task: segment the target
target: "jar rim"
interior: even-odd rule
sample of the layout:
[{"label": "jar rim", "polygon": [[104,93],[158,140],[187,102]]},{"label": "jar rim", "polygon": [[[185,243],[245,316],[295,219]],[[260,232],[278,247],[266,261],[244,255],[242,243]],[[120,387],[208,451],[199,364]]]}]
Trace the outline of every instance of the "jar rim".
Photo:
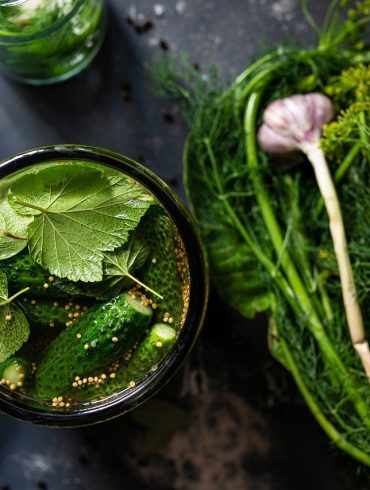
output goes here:
[{"label": "jar rim", "polygon": [[[38,32],[30,34],[23,34],[15,33],[1,34],[2,31],[0,29],[0,42],[6,44],[10,44],[30,42],[35,40],[39,40],[52,34],[55,32],[66,23],[70,21],[76,14],[85,1],[83,0],[75,0],[73,7],[66,15],[58,19],[48,27]],[[29,0],[9,0],[9,2],[5,1],[3,5],[0,0],[0,7],[7,7],[21,5]]]},{"label": "jar rim", "polygon": [[191,280],[190,295],[187,315],[173,349],[160,364],[157,369],[135,387],[118,393],[98,403],[71,411],[55,411],[33,406],[17,398],[0,396],[0,411],[16,418],[41,425],[63,427],[74,427],[90,425],[109,420],[125,413],[147,400],[161,389],[176,373],[188,356],[200,332],[205,316],[209,290],[208,269],[204,250],[190,214],[178,196],[155,174],[139,163],[119,153],[96,147],[84,145],[56,145],[36,148],[23,152],[0,162],[0,180],[28,167],[58,160],[88,160],[109,166],[131,176],[151,191],[167,211],[177,228],[183,241],[189,265]]}]

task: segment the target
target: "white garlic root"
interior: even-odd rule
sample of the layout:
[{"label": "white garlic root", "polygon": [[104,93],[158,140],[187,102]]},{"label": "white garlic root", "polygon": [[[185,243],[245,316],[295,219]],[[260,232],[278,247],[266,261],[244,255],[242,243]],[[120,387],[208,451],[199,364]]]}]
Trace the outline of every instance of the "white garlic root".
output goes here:
[{"label": "white garlic root", "polygon": [[349,331],[351,336],[352,343],[360,358],[364,369],[367,376],[370,382],[370,349],[365,337],[365,332],[361,310],[357,298],[357,293],[351,264],[349,256],[346,235],[340,206],[336,191],[323,151],[316,145],[313,144],[303,145],[302,150],[307,156],[313,167],[318,185],[323,198],[329,219],[329,224],[339,271],[343,299]]}]

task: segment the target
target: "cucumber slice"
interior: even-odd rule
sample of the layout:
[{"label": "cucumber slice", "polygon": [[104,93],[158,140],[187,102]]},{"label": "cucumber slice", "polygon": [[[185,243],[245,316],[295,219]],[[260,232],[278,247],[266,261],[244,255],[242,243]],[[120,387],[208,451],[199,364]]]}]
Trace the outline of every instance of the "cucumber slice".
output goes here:
[{"label": "cucumber slice", "polygon": [[17,388],[22,387],[25,380],[29,373],[29,363],[25,359],[15,356],[8,359],[0,364],[0,384],[5,384],[13,390]]}]

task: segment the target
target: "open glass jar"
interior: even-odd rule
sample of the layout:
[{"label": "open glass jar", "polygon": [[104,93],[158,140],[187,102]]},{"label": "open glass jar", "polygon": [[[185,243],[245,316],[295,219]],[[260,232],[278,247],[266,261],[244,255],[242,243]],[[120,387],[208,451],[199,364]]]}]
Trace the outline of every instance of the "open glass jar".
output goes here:
[{"label": "open glass jar", "polygon": [[104,0],[0,0],[0,67],[2,72],[12,78],[27,83],[37,85],[53,83],[67,79],[76,74],[88,65],[100,48],[106,29],[106,12]]},{"label": "open glass jar", "polygon": [[[0,269],[2,288],[6,277],[9,298],[22,292],[8,306],[15,309],[0,313],[0,321],[13,321],[12,315],[24,315],[29,324],[30,336],[7,360],[0,363],[0,411],[20,419],[48,426],[80,426],[104,421],[124,413],[141,403],[160,389],[173,375],[185,360],[197,337],[204,317],[208,292],[207,268],[199,239],[187,210],[165,183],[141,165],[121,155],[95,147],[65,145],[33,149],[0,163],[0,207],[4,223],[0,243]],[[102,278],[94,282],[85,281],[100,259],[93,256],[108,233],[123,244],[102,253]],[[24,223],[25,232],[15,226],[8,213]],[[65,260],[67,251],[72,264],[70,270]],[[88,242],[91,246],[86,256],[83,248]]]}]

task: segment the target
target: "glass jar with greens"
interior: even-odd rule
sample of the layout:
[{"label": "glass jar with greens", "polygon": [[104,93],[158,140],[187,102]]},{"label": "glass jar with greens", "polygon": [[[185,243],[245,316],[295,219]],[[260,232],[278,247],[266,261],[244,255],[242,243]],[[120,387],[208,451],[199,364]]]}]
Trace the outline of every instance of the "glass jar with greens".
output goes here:
[{"label": "glass jar with greens", "polygon": [[13,79],[36,85],[53,83],[64,80],[79,72],[86,67],[98,51],[100,47],[104,36],[106,24],[105,0],[0,0],[0,70]]},{"label": "glass jar with greens", "polygon": [[156,176],[136,162],[110,151],[87,146],[61,145],[34,149],[0,163],[0,411],[21,419],[51,426],[79,426],[103,421],[131,410],[159,390],[181,366],[196,340],[204,317],[208,287],[206,265],[199,239],[188,212],[174,193]]}]

